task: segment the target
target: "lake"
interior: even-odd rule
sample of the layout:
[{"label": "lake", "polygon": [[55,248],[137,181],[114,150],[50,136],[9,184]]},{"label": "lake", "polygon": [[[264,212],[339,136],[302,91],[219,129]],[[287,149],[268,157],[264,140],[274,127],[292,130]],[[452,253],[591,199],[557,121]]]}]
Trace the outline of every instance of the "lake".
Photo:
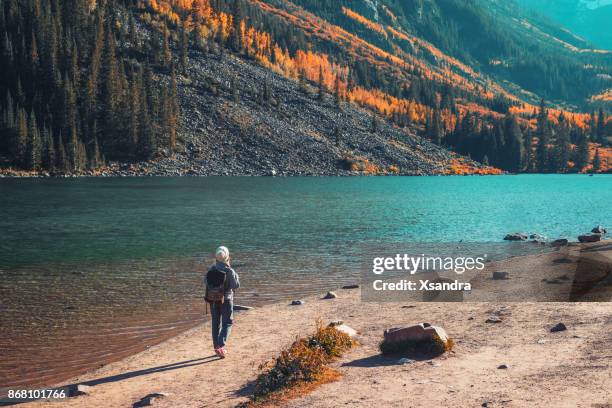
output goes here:
[{"label": "lake", "polygon": [[489,177],[265,178],[237,177],[188,178],[0,179],[0,385],[48,385],[156,344],[204,320],[201,275],[210,264],[215,246],[228,245],[244,286],[238,295],[239,303],[256,304],[291,299],[353,283],[359,278],[358,265],[366,251],[397,245],[437,248],[460,243],[478,248],[486,245],[492,259],[535,251],[533,244],[512,245],[501,241],[508,232],[537,232],[551,238],[575,238],[598,224],[612,226],[612,175],[524,175]]}]

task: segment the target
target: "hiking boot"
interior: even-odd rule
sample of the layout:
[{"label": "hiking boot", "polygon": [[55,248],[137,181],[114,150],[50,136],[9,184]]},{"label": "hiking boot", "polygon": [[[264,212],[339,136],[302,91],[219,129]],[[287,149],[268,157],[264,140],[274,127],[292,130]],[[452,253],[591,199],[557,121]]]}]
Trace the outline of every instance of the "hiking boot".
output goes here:
[{"label": "hiking boot", "polygon": [[217,351],[218,351],[218,356],[223,359],[224,358],[226,357],[226,351],[224,347],[220,347]]}]

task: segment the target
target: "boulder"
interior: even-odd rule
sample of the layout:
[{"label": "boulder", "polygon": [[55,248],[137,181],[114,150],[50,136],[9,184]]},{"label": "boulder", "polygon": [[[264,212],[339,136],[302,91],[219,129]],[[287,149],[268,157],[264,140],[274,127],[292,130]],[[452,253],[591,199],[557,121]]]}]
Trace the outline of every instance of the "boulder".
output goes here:
[{"label": "boulder", "polygon": [[558,323],[550,329],[550,332],[554,333],[555,332],[559,332],[568,330],[564,323]]},{"label": "boulder", "polygon": [[569,245],[569,241],[566,239],[557,239],[551,243],[551,246],[556,247],[560,247]]},{"label": "boulder", "polygon": [[327,294],[322,298],[325,299],[334,299],[338,297],[335,293],[336,292],[329,291],[331,292],[327,292]]},{"label": "boulder", "polygon": [[509,241],[526,241],[528,240],[528,236],[522,233],[512,233],[514,234],[509,234],[504,237],[504,240]]},{"label": "boulder", "polygon": [[449,339],[447,334],[443,328],[436,326],[427,326],[423,324],[413,326],[404,328],[393,328],[384,331],[384,341],[388,343],[418,342],[425,341],[430,341],[434,339],[434,335],[437,335],[443,343],[447,344]]},{"label": "boulder", "polygon": [[582,243],[592,243],[601,241],[601,235],[597,234],[592,234],[590,235],[582,235],[578,237],[579,242]]},{"label": "boulder", "polygon": [[607,229],[600,225],[594,228],[593,228],[591,232],[595,234],[607,234]]},{"label": "boulder", "polygon": [[504,271],[496,271],[494,272],[493,273],[493,280],[508,280],[509,278],[509,273]]},{"label": "boulder", "polygon": [[291,305],[295,306],[299,305],[303,305],[305,302],[302,300],[293,300],[291,303]]}]

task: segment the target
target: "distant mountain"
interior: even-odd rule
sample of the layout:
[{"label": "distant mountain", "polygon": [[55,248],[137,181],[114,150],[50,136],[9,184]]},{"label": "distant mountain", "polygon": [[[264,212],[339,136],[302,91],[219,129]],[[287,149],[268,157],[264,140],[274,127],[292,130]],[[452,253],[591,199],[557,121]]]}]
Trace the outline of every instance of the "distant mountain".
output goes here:
[{"label": "distant mountain", "polygon": [[536,11],[558,23],[563,25],[572,31],[581,36],[599,48],[612,49],[612,31],[609,27],[612,17],[612,0],[518,0],[519,3],[528,9]]}]

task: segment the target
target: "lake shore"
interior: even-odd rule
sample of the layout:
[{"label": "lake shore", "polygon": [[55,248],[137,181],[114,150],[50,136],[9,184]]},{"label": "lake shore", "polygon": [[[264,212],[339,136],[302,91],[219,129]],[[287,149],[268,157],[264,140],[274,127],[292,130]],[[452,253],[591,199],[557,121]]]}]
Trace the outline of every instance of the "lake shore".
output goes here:
[{"label": "lake shore", "polygon": [[[215,359],[209,335],[210,324],[201,325],[147,350],[65,383],[90,385],[86,395],[55,402],[38,401],[30,405],[52,407],[131,406],[149,394],[162,393],[167,396],[155,399],[155,407],[231,407],[245,401],[251,389],[248,385],[259,373],[259,365],[273,358],[298,335],[307,335],[313,331],[317,318],[327,322],[340,319],[358,331],[359,346],[334,364],[343,376],[339,381],[322,386],[310,394],[286,403],[292,407],[325,407],[330,405],[389,406],[486,406],[520,407],[525,406],[591,406],[595,404],[609,404],[612,367],[609,343],[612,339],[612,303],[541,303],[529,302],[429,303],[407,302],[371,303],[361,302],[360,289],[337,290],[338,299],[322,300],[320,296],[306,298],[303,306],[289,306],[290,300],[237,314],[229,346],[229,357],[224,360]],[[384,329],[415,324],[426,321],[444,327],[456,343],[454,351],[434,360],[417,361],[406,365],[397,364],[397,358],[382,357],[377,348]],[[567,251],[549,253],[513,258],[488,265],[494,269],[510,270],[512,281],[519,282],[523,275],[545,279],[567,272],[575,260]],[[608,259],[612,252],[609,242],[578,247]],[[567,331],[552,334],[549,329],[561,321],[568,327]],[[492,324],[485,321],[492,315],[500,318],[501,323]],[[571,282],[555,284],[542,282],[555,287],[571,286]],[[497,369],[505,363],[508,369]]]}]

